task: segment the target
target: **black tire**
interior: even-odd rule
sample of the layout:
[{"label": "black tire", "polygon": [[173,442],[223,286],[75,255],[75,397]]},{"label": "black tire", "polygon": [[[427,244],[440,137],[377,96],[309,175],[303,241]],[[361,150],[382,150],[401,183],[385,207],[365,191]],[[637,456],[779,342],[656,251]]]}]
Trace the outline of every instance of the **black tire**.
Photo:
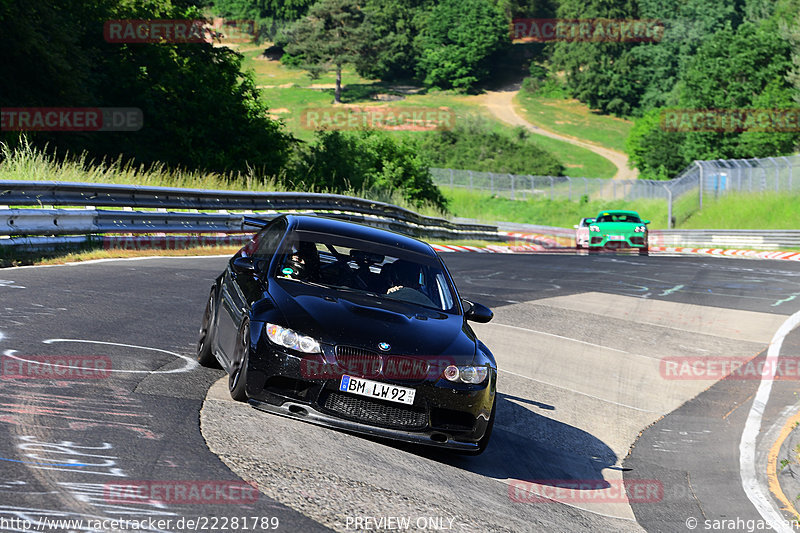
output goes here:
[{"label": "black tire", "polygon": [[466,452],[466,455],[477,456],[483,453],[487,447],[489,443],[493,429],[495,418],[497,400],[497,396],[495,394],[495,400],[493,404],[489,420],[483,437],[479,440],[477,449],[472,451]]},{"label": "black tire", "polygon": [[640,248],[639,251],[639,255],[642,256],[649,256],[649,248],[647,247],[643,248]]},{"label": "black tire", "polygon": [[214,307],[214,290],[212,289],[206,305],[200,330],[200,336],[197,347],[197,360],[200,365],[211,368],[220,368],[219,362],[216,359],[212,351],[212,344],[214,331],[213,326],[215,310]]},{"label": "black tire", "polygon": [[600,252],[600,248],[598,247],[590,247],[592,246],[588,247],[588,253],[592,255],[601,253]]},{"label": "black tire", "polygon": [[246,393],[247,373],[247,369],[249,349],[249,324],[246,320],[240,329],[236,346],[233,366],[231,374],[229,376],[229,390],[232,398],[236,401],[246,402],[248,398]]}]

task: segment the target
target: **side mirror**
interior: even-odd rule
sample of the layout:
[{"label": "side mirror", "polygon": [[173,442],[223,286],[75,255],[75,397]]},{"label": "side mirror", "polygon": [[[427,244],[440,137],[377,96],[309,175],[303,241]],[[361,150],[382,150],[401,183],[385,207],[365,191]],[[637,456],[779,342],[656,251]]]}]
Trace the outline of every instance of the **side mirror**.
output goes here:
[{"label": "side mirror", "polygon": [[465,318],[468,320],[480,323],[486,323],[492,320],[493,316],[493,312],[487,307],[479,303],[475,303],[468,300],[462,300],[464,303],[469,305],[469,309],[465,310]]},{"label": "side mirror", "polygon": [[234,259],[231,264],[233,271],[237,273],[248,274],[254,274],[256,271],[256,267],[254,258],[250,257],[243,257],[241,256]]},{"label": "side mirror", "polygon": [[643,220],[642,223],[646,225],[651,223],[651,221],[649,220]]}]

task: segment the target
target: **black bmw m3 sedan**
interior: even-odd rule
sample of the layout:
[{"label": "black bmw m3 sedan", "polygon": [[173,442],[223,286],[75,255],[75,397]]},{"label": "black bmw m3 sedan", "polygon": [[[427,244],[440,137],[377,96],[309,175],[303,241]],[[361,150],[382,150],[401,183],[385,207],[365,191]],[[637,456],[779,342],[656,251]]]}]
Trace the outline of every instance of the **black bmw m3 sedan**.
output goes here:
[{"label": "black bmw m3 sedan", "polygon": [[476,336],[467,321],[488,322],[493,316],[489,308],[460,298],[448,269],[430,245],[406,236],[358,224],[313,216],[283,215],[270,221],[254,221],[263,227],[230,261],[211,289],[202,322],[197,361],[206,366],[220,365],[228,372],[231,397],[262,410],[327,426],[379,437],[446,448],[468,454],[481,454],[489,442],[495,416],[497,367],[493,354]]}]

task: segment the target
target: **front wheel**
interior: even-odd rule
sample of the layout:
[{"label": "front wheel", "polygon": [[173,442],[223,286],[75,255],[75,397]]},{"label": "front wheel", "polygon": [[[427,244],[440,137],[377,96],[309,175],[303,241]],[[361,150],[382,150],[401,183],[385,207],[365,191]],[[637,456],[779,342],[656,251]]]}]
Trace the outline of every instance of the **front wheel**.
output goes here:
[{"label": "front wheel", "polygon": [[229,377],[229,389],[232,399],[243,402],[247,401],[246,387],[247,379],[247,371],[249,348],[249,323],[245,322],[240,330],[239,338],[236,345],[233,369]]},{"label": "front wheel", "polygon": [[642,256],[648,256],[649,254],[649,247],[639,248],[639,255]]}]

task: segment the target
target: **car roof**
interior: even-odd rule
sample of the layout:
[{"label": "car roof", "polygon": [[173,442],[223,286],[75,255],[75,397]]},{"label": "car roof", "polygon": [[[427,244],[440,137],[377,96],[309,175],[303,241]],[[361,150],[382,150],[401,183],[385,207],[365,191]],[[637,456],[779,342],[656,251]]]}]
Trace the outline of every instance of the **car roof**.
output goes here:
[{"label": "car roof", "polygon": [[370,241],[380,244],[399,248],[412,252],[433,256],[436,254],[431,246],[419,240],[394,232],[357,223],[311,215],[287,215],[286,218],[289,223],[289,230],[305,231],[338,235],[361,240]]},{"label": "car roof", "polygon": [[596,218],[606,215],[630,215],[639,216],[638,212],[629,210],[606,210],[599,213]]}]

